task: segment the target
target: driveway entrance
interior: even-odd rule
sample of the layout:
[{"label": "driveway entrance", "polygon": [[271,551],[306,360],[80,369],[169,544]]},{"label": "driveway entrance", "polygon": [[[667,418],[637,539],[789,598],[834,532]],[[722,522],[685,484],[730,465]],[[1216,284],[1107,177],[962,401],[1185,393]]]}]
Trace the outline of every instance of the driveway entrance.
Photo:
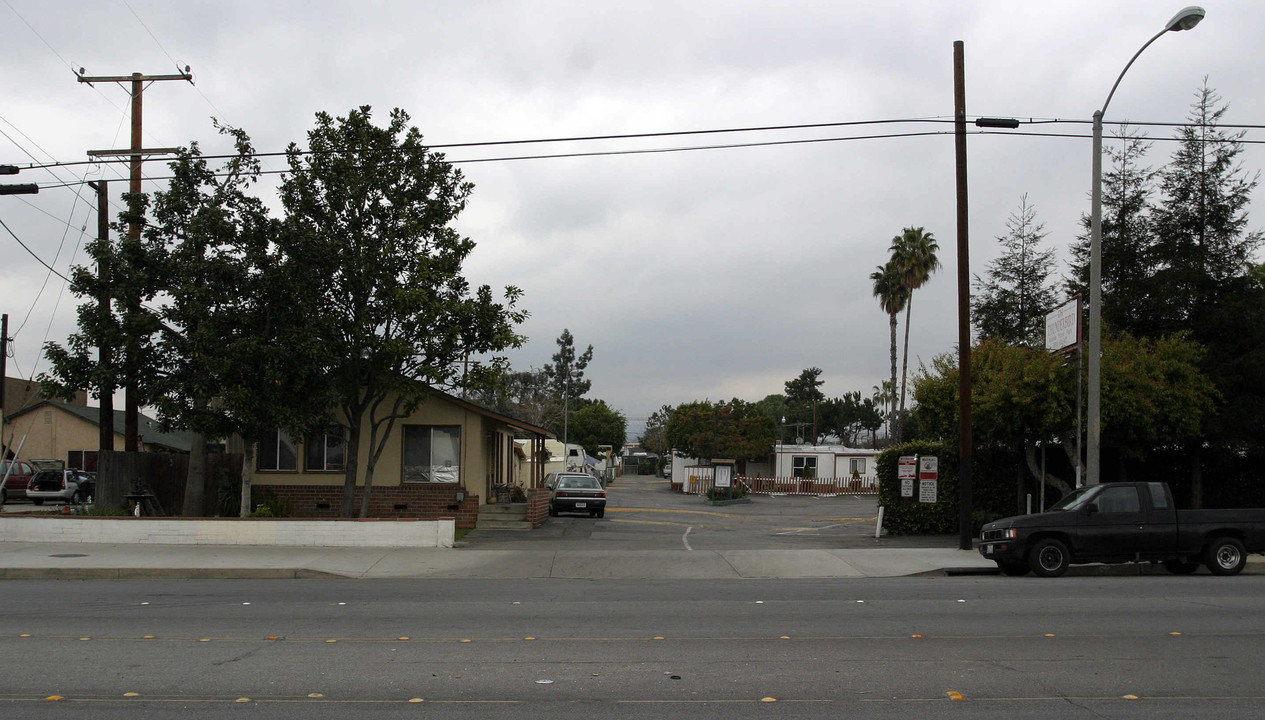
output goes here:
[{"label": "driveway entrance", "polygon": [[751,503],[713,507],[698,496],[670,491],[667,480],[653,476],[623,475],[608,487],[606,516],[602,519],[573,516],[551,517],[543,527],[530,531],[473,530],[461,543],[468,548],[493,549],[693,550],[820,549],[873,547],[877,501],[874,496],[842,496],[830,497],[753,495]]}]

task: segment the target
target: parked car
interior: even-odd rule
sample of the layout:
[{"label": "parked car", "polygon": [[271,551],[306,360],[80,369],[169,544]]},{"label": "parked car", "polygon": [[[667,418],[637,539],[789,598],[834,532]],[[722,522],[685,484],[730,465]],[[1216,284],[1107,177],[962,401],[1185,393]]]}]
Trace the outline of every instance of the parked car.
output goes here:
[{"label": "parked car", "polygon": [[36,470],[32,465],[24,461],[14,461],[6,460],[0,462],[0,478],[4,478],[3,484],[0,488],[0,502],[6,503],[13,499],[21,499],[26,497],[26,490]]},{"label": "parked car", "polygon": [[36,506],[46,501],[62,501],[70,504],[91,503],[95,493],[95,474],[73,469],[64,470],[41,470],[33,476],[25,493]]},{"label": "parked car", "polygon": [[1244,568],[1248,553],[1265,552],[1265,509],[1230,509],[1176,510],[1170,488],[1163,482],[1103,483],[1077,489],[1052,506],[1048,512],[1001,519],[983,526],[978,551],[987,559],[994,560],[1005,575],[1024,575],[1030,571],[1047,578],[1063,575],[1069,564],[1143,562],[1160,563],[1172,574],[1194,573],[1202,562],[1214,575],[1236,575]]},{"label": "parked car", "polygon": [[606,502],[606,493],[600,481],[589,474],[574,472],[553,473],[546,477],[546,485],[551,491],[549,510],[550,516],[556,516],[561,512],[570,512],[587,513],[592,517],[604,517]]}]

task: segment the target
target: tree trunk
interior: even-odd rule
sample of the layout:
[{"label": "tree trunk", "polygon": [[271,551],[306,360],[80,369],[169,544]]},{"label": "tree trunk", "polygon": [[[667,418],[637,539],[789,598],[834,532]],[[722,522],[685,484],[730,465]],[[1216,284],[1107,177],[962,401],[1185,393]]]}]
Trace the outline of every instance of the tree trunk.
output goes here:
[{"label": "tree trunk", "polygon": [[191,445],[181,513],[185,517],[201,517],[204,513],[204,500],[205,496],[207,463],[205,438],[201,433],[193,432],[191,438]]},{"label": "tree trunk", "polygon": [[355,509],[354,500],[358,469],[360,434],[361,428],[358,414],[353,422],[349,415],[347,446],[346,450],[347,454],[344,475],[343,495],[341,500],[339,516],[343,518],[352,518]]},{"label": "tree trunk", "polygon": [[241,490],[240,517],[247,517],[252,511],[251,491],[255,450],[255,443],[245,442],[244,457],[241,478]]},{"label": "tree trunk", "polygon": [[900,409],[898,417],[899,428],[898,433],[899,439],[903,442],[905,401],[906,397],[906,387],[908,360],[908,351],[913,292],[911,290],[906,303],[906,325],[904,333],[904,344],[902,362],[900,393]]},{"label": "tree trunk", "polygon": [[[1041,469],[1036,453],[1036,443],[1025,443],[1025,458],[1030,472],[1037,478],[1041,478]],[[1045,475],[1046,484],[1056,486],[1064,496],[1073,490],[1068,482],[1059,477],[1052,474],[1047,471]],[[1074,446],[1070,449],[1065,441],[1064,448],[1068,453],[1070,459],[1075,456]]]},{"label": "tree trunk", "polygon": [[891,385],[888,392],[887,434],[889,443],[894,441],[894,428],[896,412],[896,397],[895,393],[897,380],[897,313],[893,312],[889,314],[891,341],[890,353],[891,357]]}]

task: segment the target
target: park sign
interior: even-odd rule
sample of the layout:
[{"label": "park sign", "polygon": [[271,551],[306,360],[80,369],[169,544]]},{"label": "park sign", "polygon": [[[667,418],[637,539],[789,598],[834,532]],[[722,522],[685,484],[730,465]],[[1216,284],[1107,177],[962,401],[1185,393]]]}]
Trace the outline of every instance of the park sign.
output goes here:
[{"label": "park sign", "polygon": [[1057,307],[1045,316],[1045,348],[1051,352],[1055,352],[1079,345],[1080,341],[1080,323],[1081,311],[1080,295],[1077,296]]}]

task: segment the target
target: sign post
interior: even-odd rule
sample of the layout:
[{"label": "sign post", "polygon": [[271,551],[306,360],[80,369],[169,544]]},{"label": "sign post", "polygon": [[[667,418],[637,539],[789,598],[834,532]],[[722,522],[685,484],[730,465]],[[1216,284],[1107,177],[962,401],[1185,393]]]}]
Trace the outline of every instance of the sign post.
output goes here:
[{"label": "sign post", "polygon": [[934,456],[918,456],[919,502],[936,504],[938,493],[938,458]]},{"label": "sign post", "polygon": [[898,461],[898,478],[900,482],[900,493],[901,497],[913,497],[914,493],[914,482],[917,472],[918,456],[901,456]]}]

